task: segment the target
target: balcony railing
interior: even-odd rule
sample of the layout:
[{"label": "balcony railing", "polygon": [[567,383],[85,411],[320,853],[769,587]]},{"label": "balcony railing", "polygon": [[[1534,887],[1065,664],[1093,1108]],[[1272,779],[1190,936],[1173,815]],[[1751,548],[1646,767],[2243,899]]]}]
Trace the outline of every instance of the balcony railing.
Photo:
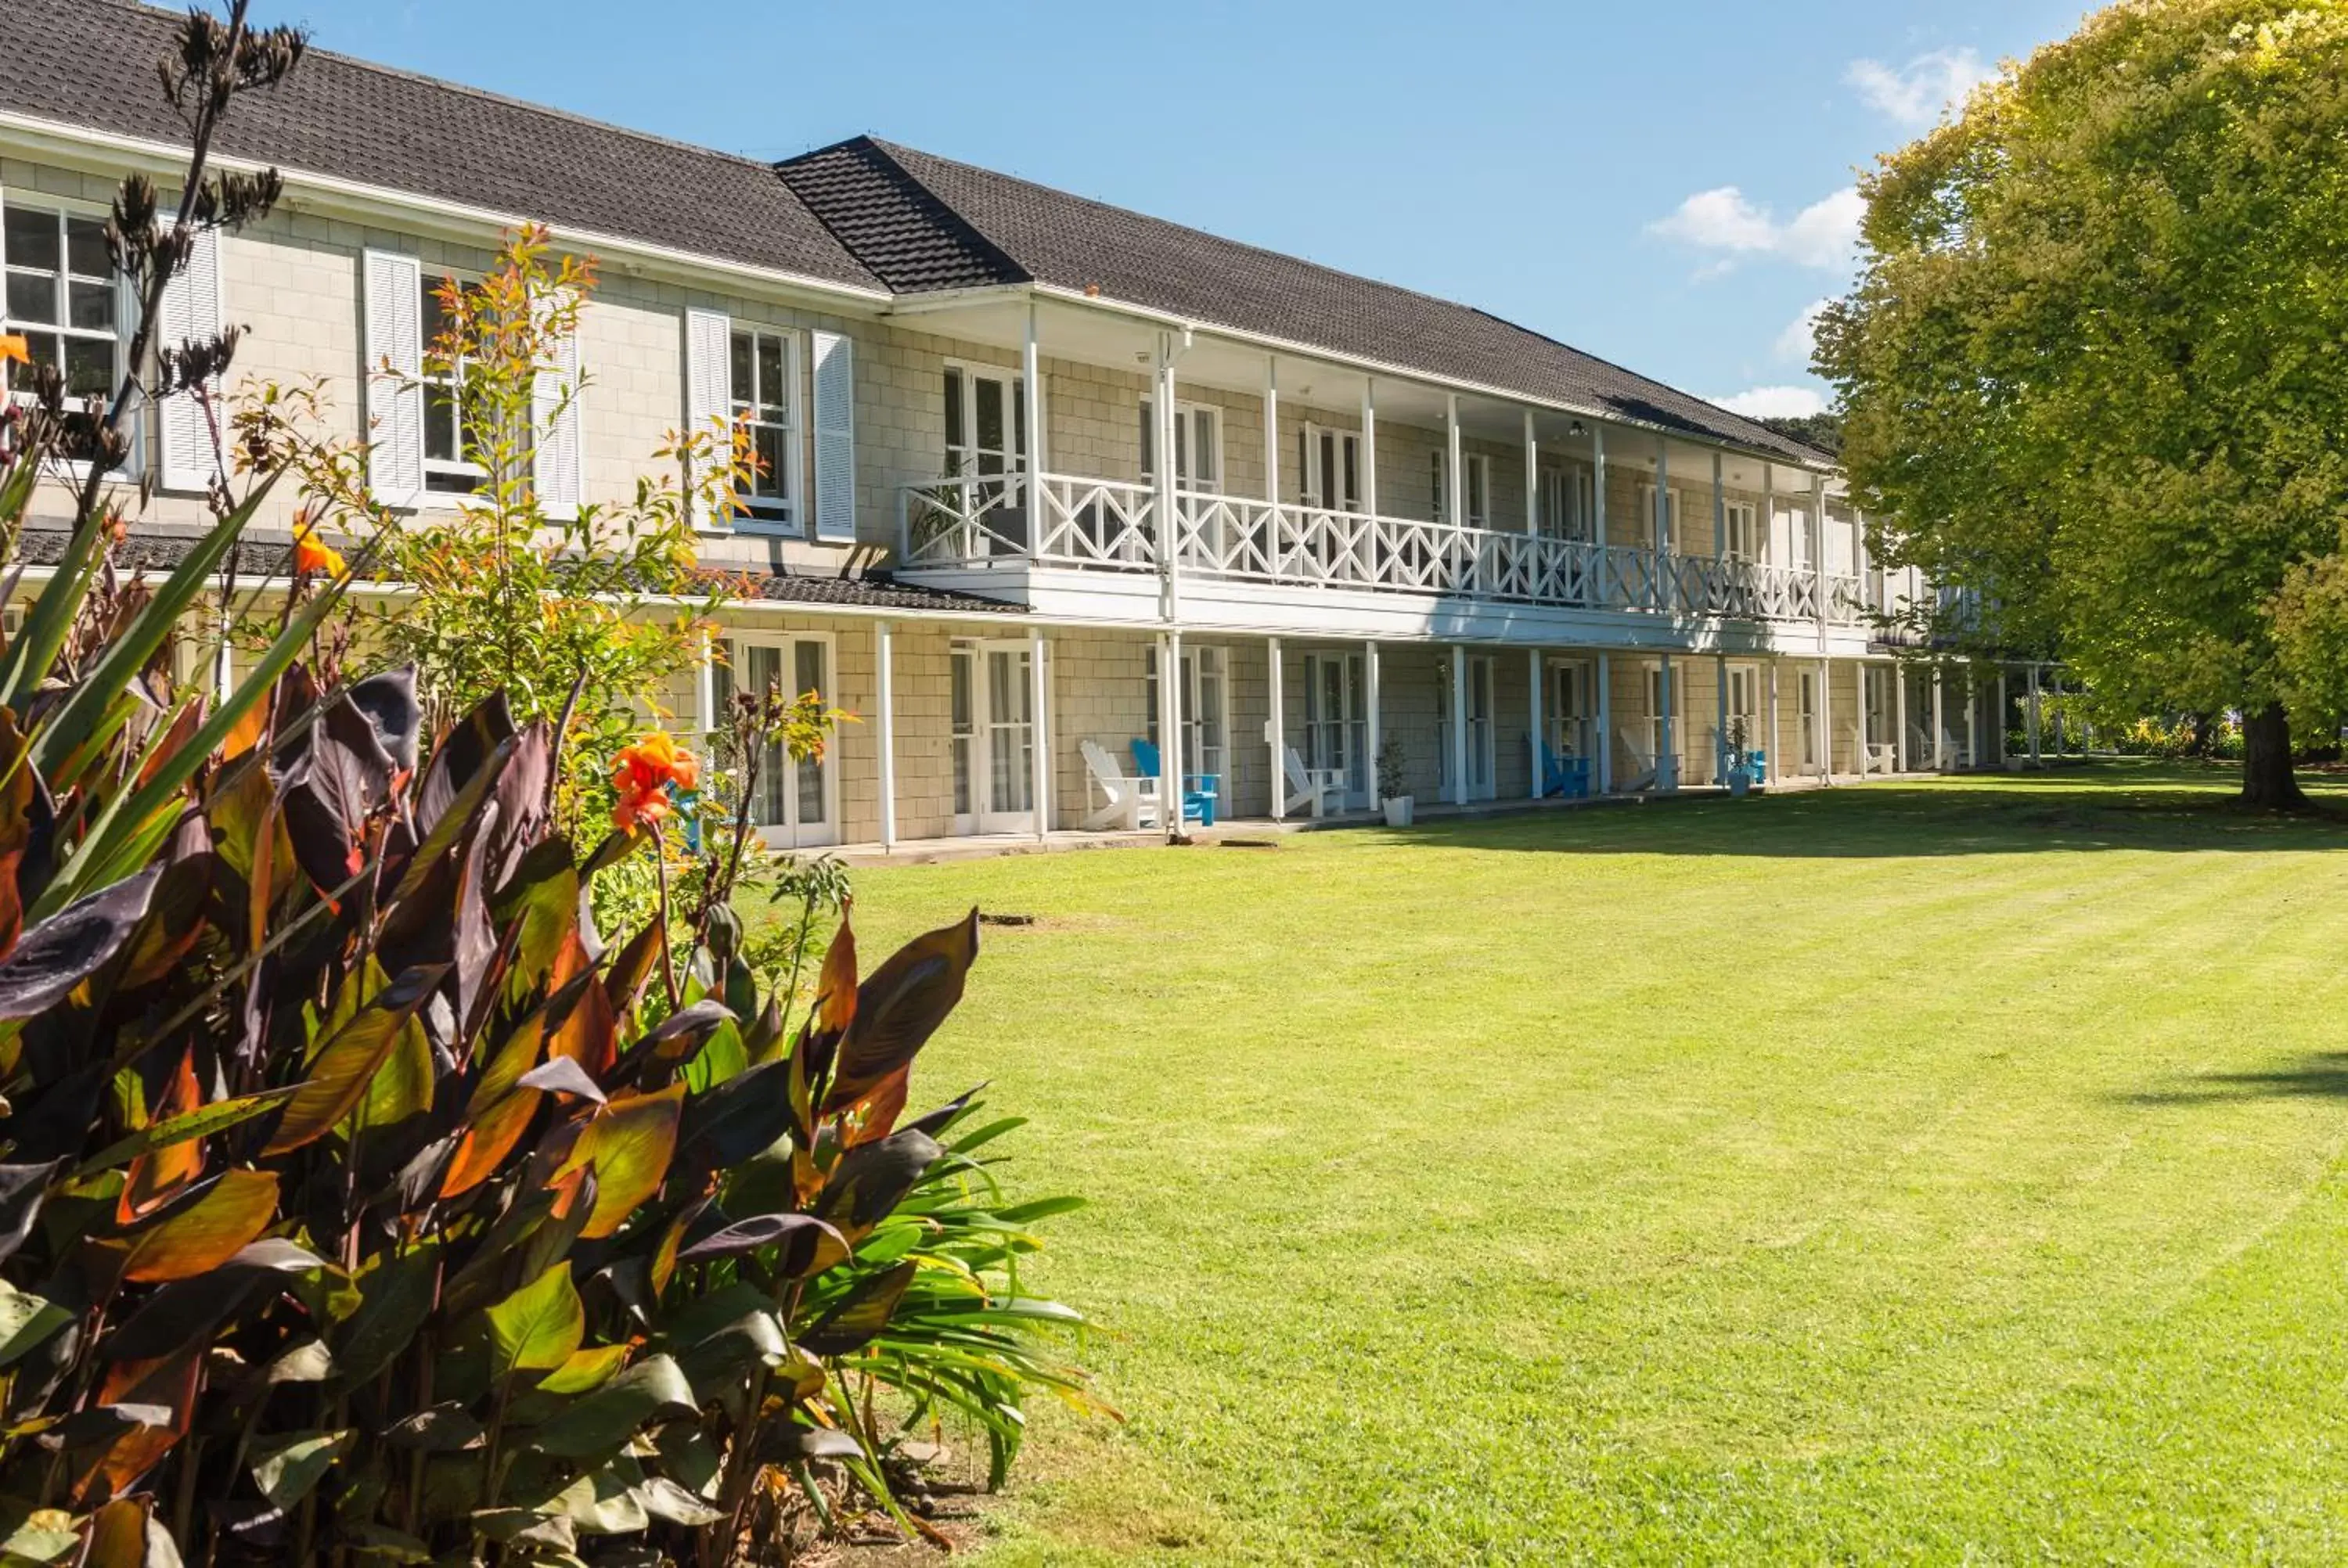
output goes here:
[{"label": "balcony railing", "polygon": [[[1556,606],[1767,620],[1817,621],[1822,579],[1813,571],[1729,559],[1671,554],[1648,549],[1190,491],[1174,494],[1176,560],[1183,576],[1298,586],[1448,595]],[[1147,485],[1047,474],[1041,477],[1040,539],[1031,541],[1025,475],[964,477],[907,488],[902,495],[901,559],[906,569],[970,569],[1014,564],[1152,573],[1159,569],[1158,493]],[[1860,578],[1835,573],[1823,579],[1829,624],[1859,625],[1869,614]]]}]

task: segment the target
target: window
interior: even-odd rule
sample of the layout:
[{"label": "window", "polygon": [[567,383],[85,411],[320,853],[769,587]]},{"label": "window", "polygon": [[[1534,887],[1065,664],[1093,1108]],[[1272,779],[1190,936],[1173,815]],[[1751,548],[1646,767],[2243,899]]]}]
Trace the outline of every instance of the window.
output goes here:
[{"label": "window", "polygon": [[1681,491],[1675,487],[1665,490],[1663,509],[1659,514],[1655,502],[1656,489],[1652,483],[1643,482],[1639,487],[1641,510],[1649,534],[1651,547],[1660,550],[1668,545],[1676,551],[1682,538],[1683,499]]},{"label": "window", "polygon": [[1756,509],[1748,503],[1731,502],[1725,506],[1725,552],[1730,559],[1750,562],[1759,559],[1759,544]]},{"label": "window", "polygon": [[[1220,489],[1220,409],[1178,402],[1174,426],[1176,486],[1179,489],[1213,492]],[[1153,401],[1145,397],[1139,405],[1141,470],[1145,481],[1155,477],[1156,419]]]},{"label": "window", "polygon": [[788,334],[736,326],[731,333],[729,378],[732,414],[747,434],[756,472],[736,501],[747,517],[790,525],[797,523],[797,392],[796,338]]},{"label": "window", "polygon": [[24,336],[33,364],[59,368],[69,399],[107,398],[117,389],[123,366],[123,292],[114,273],[100,217],[11,201],[0,214],[0,262],[5,262],[5,310],[0,310],[0,331]]},{"label": "window", "polygon": [[[1212,646],[1185,647],[1181,656],[1181,698],[1182,765],[1186,775],[1222,775],[1226,767],[1226,689],[1224,650]],[[1160,743],[1160,702],[1159,656],[1154,647],[1142,650],[1148,712],[1147,736],[1153,745]]]},{"label": "window", "polygon": [[998,475],[1024,470],[1027,447],[1023,377],[962,365],[949,365],[944,372],[946,444],[949,476],[955,477]]},{"label": "window", "polygon": [[1360,490],[1360,438],[1357,433],[1308,425],[1300,431],[1300,474],[1303,503],[1310,507],[1356,514],[1363,509]]},{"label": "window", "polygon": [[[1489,456],[1482,454],[1468,454],[1465,456],[1463,476],[1463,507],[1468,528],[1489,528],[1490,511]],[[1445,521],[1448,493],[1446,477],[1445,453],[1439,449],[1431,454],[1432,516],[1437,522]]]},{"label": "window", "polygon": [[1539,531],[1550,537],[1583,540],[1590,538],[1594,508],[1591,495],[1592,475],[1589,469],[1576,465],[1541,469],[1538,522]]},{"label": "window", "polygon": [[[830,756],[797,761],[780,745],[768,745],[760,757],[751,818],[774,841],[800,845],[837,843],[838,828],[833,819]],[[713,692],[719,714],[726,713],[736,689],[762,694],[774,690],[789,698],[808,693],[829,694],[829,642],[819,637],[800,637],[758,641],[730,638],[724,643],[723,658],[712,663]]]},{"label": "window", "polygon": [[[477,492],[488,477],[485,468],[475,461],[460,429],[463,364],[460,361],[439,374],[424,374],[424,468],[426,491],[444,495],[469,495]],[[441,282],[427,276],[421,282],[422,340],[428,367],[434,346],[450,328],[440,293]]]}]

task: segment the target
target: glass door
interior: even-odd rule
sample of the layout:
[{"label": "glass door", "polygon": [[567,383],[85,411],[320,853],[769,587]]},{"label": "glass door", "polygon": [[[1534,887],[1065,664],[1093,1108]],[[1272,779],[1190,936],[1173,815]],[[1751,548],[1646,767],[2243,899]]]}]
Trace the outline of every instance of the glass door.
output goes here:
[{"label": "glass door", "polygon": [[1014,477],[1025,471],[1028,446],[1023,378],[1014,374],[951,364],[945,369],[944,386],[947,469],[950,477],[978,480],[972,487],[971,509],[991,534],[991,548],[999,553],[1017,553],[1024,548],[1025,525],[1025,498]]},{"label": "glass door", "polygon": [[[758,758],[752,816],[768,842],[785,847],[813,847],[839,844],[834,769],[829,749],[822,759],[796,760],[779,744],[769,744]],[[726,712],[737,688],[756,694],[778,692],[789,699],[810,693],[830,698],[830,646],[827,638],[782,638],[759,641],[727,639],[711,674],[719,714]]]},{"label": "glass door", "polygon": [[1370,763],[1366,753],[1367,726],[1365,671],[1362,654],[1308,653],[1304,658],[1306,706],[1305,759],[1308,768],[1342,770],[1345,777],[1348,806],[1365,809],[1370,804]]},{"label": "glass door", "polygon": [[1584,661],[1550,661],[1548,666],[1543,685],[1546,742],[1560,759],[1592,756],[1591,729],[1595,718],[1592,667]]},{"label": "glass door", "polygon": [[1024,641],[957,646],[952,656],[950,731],[955,833],[963,835],[1032,834],[1035,824],[1035,733],[1031,651]]},{"label": "glass door", "polygon": [[[1185,775],[1224,775],[1228,763],[1226,651],[1215,646],[1186,646],[1181,656],[1181,765]],[[1154,746],[1160,741],[1160,704],[1158,650],[1143,649],[1148,717],[1147,736]],[[1227,800],[1220,809],[1230,811]]]},{"label": "glass door", "polygon": [[[1683,727],[1683,716],[1677,710],[1679,692],[1671,676],[1659,662],[1646,667],[1648,742],[1658,788],[1679,776],[1679,755],[1678,738]],[[1667,690],[1673,708],[1667,723],[1664,714]]]},{"label": "glass door", "polygon": [[[1488,800],[1496,796],[1493,714],[1493,661],[1488,656],[1472,656],[1466,662],[1468,722],[1467,738],[1468,800]],[[1440,786],[1446,798],[1454,797],[1454,738],[1450,671],[1447,667],[1440,671],[1437,686]]]}]

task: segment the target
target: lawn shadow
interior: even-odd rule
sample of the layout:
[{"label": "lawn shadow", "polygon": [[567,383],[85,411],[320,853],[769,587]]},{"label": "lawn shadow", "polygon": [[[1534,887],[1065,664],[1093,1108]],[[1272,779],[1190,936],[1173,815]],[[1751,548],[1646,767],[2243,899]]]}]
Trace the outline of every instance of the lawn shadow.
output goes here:
[{"label": "lawn shadow", "polygon": [[2311,1052],[2297,1061],[2264,1071],[2195,1074],[2177,1079],[2172,1086],[2117,1096],[2124,1102],[2144,1105],[2182,1105],[2270,1099],[2348,1099],[2348,1051]]},{"label": "lawn shadow", "polygon": [[1852,858],[1901,858],[2063,851],[2130,850],[2182,852],[2348,849],[2348,800],[2311,774],[2318,806],[2308,814],[2284,815],[2247,811],[2235,803],[2239,776],[2230,769],[2120,763],[2039,774],[1980,775],[1805,791],[1734,800],[1714,795],[1560,812],[1429,821],[1397,834],[1407,840],[1446,846],[1531,853]]}]

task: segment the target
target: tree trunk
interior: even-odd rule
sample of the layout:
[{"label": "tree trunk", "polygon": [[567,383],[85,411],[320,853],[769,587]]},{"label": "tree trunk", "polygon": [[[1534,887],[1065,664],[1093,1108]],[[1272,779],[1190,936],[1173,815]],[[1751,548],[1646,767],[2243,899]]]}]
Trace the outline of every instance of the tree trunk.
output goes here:
[{"label": "tree trunk", "polygon": [[2240,804],[2255,810],[2296,811],[2307,809],[2310,803],[2297,784],[2293,774],[2289,722],[2281,703],[2271,703],[2246,716],[2244,727],[2245,757]]},{"label": "tree trunk", "polygon": [[2210,753],[2214,724],[2213,715],[2203,712],[2192,715],[2192,726],[2189,755],[2199,758],[2208,758]]}]

